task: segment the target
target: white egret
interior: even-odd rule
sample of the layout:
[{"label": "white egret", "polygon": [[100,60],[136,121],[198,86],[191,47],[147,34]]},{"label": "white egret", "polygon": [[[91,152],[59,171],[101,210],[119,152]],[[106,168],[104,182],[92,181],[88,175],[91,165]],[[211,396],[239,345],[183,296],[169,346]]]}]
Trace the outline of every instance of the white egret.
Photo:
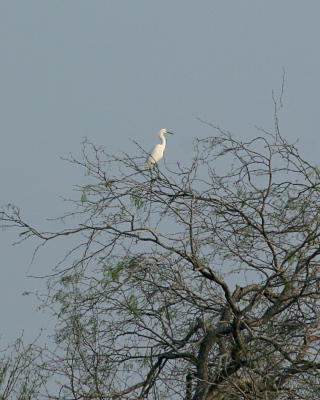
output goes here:
[{"label": "white egret", "polygon": [[174,134],[166,129],[161,129],[158,135],[162,142],[162,143],[156,145],[148,158],[146,165],[147,168],[151,168],[155,163],[159,163],[157,162],[162,159],[165,150],[166,144],[166,139],[164,135],[167,134]]}]

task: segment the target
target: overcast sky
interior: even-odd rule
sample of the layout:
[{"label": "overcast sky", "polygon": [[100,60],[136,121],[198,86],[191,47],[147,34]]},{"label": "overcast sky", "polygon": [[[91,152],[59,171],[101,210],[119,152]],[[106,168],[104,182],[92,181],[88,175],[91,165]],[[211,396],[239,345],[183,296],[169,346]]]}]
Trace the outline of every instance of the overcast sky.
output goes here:
[{"label": "overcast sky", "polygon": [[[148,150],[158,141],[156,134],[160,128],[168,128],[177,134],[169,139],[166,155],[167,162],[184,162],[192,157],[192,140],[196,137],[206,137],[214,132],[198,121],[198,117],[223,127],[243,139],[254,136],[256,125],[272,130],[272,89],[279,93],[283,68],[286,72],[284,107],[280,123],[283,136],[292,142],[297,139],[305,157],[316,163],[319,157],[320,31],[320,2],[295,0],[218,0],[125,0],[119,1],[103,0],[20,0],[0,0],[0,137],[1,205],[11,202],[20,206],[25,219],[43,227],[44,219],[62,214],[65,206],[58,196],[71,196],[73,186],[84,181],[82,172],[63,162],[59,157],[79,153],[81,142],[85,136],[98,145],[104,145],[109,152],[126,151],[133,154],[136,150],[131,140],[136,140]],[[21,295],[25,290],[43,288],[43,281],[26,278],[33,251],[32,243],[12,248],[13,232],[0,232],[1,269],[0,290],[0,334],[4,338],[14,338],[24,329],[28,337],[32,337],[40,326],[51,326],[45,314],[36,313],[36,300]],[[34,273],[48,272],[60,245],[50,248],[30,270]]]}]

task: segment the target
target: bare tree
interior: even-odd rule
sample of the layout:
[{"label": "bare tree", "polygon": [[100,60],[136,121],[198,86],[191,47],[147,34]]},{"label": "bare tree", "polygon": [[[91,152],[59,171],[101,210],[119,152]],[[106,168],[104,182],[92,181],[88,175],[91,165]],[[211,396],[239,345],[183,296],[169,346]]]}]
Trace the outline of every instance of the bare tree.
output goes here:
[{"label": "bare tree", "polygon": [[70,226],[56,232],[42,232],[24,221],[16,207],[2,211],[2,224],[21,229],[21,239],[38,238],[40,246],[57,238],[74,238],[75,244],[55,268],[55,276],[49,279],[47,305],[57,315],[56,352],[48,354],[47,366],[59,384],[59,393],[49,398],[72,399],[179,399],[191,400],[286,399],[319,399],[320,368],[319,350],[320,330],[319,320],[320,234],[320,170],[301,157],[296,146],[288,143],[279,133],[277,103],[275,102],[275,132],[260,131],[258,136],[246,142],[237,140],[230,134],[212,125],[218,135],[195,141],[194,157],[189,166],[156,167],[151,171],[144,169],[145,155],[142,150],[139,157],[107,155],[103,149],[85,142],[81,159],[70,158],[70,162],[84,168],[90,184],[77,187],[79,200],[72,200],[74,209],[63,217]]},{"label": "bare tree", "polygon": [[42,354],[42,350],[35,342],[28,345],[24,344],[23,336],[21,335],[13,344],[1,350],[0,363],[0,400],[25,400],[38,399],[41,393],[47,393],[47,388],[46,384],[51,372],[46,370],[43,364],[39,364]]}]

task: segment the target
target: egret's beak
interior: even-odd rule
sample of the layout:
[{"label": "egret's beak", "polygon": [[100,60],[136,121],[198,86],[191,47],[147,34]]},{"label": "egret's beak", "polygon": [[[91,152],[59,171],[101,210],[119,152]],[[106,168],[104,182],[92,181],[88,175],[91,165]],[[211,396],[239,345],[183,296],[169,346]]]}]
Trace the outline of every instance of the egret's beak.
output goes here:
[{"label": "egret's beak", "polygon": [[175,135],[173,134],[175,133],[168,131],[166,132],[169,134]]}]

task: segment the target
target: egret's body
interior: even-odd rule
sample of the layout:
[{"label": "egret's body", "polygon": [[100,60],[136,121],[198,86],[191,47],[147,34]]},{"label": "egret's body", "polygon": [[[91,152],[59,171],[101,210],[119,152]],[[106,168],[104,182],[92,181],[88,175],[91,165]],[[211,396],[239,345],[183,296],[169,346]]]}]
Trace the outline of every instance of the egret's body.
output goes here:
[{"label": "egret's body", "polygon": [[161,144],[156,145],[148,158],[146,165],[147,168],[151,168],[154,164],[158,163],[163,157],[166,145],[166,141],[165,134],[174,134],[166,129],[161,129],[159,132],[159,137],[161,140]]}]

